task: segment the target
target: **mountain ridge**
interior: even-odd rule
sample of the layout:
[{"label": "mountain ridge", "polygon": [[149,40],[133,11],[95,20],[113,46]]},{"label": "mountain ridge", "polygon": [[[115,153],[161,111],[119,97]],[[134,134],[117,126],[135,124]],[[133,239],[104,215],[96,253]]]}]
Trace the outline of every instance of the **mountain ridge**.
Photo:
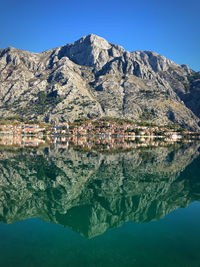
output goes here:
[{"label": "mountain ridge", "polygon": [[123,47],[108,42],[101,37],[92,34],[83,37],[73,43],[45,51],[41,53],[35,53],[10,47],[0,50],[0,118],[15,117],[33,119],[49,122],[60,121],[71,121],[85,117],[96,118],[107,116],[132,120],[139,123],[145,121],[161,125],[175,123],[190,130],[199,131],[200,106],[198,103],[200,98],[198,81],[200,77],[198,77],[194,90],[195,79],[192,78],[200,73],[192,71],[187,65],[179,65],[161,55],[151,51],[138,51],[128,52]]}]

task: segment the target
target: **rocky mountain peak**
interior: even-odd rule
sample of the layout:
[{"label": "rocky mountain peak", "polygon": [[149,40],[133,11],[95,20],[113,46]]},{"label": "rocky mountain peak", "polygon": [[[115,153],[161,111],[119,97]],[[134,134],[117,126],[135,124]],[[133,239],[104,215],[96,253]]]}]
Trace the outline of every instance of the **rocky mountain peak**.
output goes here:
[{"label": "rocky mountain peak", "polygon": [[111,46],[105,39],[94,34],[89,34],[91,35],[87,35],[78,40],[74,43],[75,46],[79,46],[81,45],[86,46],[90,46],[97,47],[101,49],[107,49],[111,48]]},{"label": "rocky mountain peak", "polygon": [[75,63],[81,65],[90,67],[94,67],[98,69],[101,69],[104,65],[115,57],[118,57],[123,55],[124,49],[118,45],[114,45],[108,42],[103,38],[93,34],[92,34],[85,36],[71,44],[67,44],[66,46],[61,47],[59,52],[58,53],[58,57],[60,58],[64,56],[66,56]]},{"label": "rocky mountain peak", "polygon": [[[119,45],[110,43],[96,35],[90,34],[72,43],[40,53],[33,53],[13,48],[0,49],[0,114],[1,118],[16,116],[48,121],[60,120],[65,121],[71,121],[85,117],[91,118],[107,116],[124,119],[128,119],[138,122],[148,122],[163,125],[173,122],[188,129],[199,130],[200,107],[198,103],[200,98],[199,89],[199,75],[186,66],[177,64],[163,56],[151,51],[139,51],[129,52]],[[41,92],[44,97],[41,102]]]}]

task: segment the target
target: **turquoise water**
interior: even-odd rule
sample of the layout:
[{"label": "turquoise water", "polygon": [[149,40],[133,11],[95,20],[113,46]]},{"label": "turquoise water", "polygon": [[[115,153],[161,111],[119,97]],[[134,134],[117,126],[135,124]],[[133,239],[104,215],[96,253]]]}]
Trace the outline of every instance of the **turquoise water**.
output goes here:
[{"label": "turquoise water", "polygon": [[87,239],[70,230],[54,224],[46,223],[38,219],[31,219],[9,225],[0,224],[0,236],[1,266],[199,266],[200,260],[199,248],[200,242],[200,231],[199,227],[200,219],[200,207],[199,203],[195,202],[186,209],[173,212],[164,219],[159,221],[146,224],[125,223],[122,227],[110,230],[100,236],[91,239]]},{"label": "turquoise water", "polygon": [[1,168],[0,181],[0,266],[182,266],[200,266],[200,166],[199,145],[195,143],[169,147],[161,147],[141,149],[123,153],[104,154],[95,151],[85,152],[76,151],[72,149],[67,150],[52,148],[2,151],[4,157],[0,159]]}]

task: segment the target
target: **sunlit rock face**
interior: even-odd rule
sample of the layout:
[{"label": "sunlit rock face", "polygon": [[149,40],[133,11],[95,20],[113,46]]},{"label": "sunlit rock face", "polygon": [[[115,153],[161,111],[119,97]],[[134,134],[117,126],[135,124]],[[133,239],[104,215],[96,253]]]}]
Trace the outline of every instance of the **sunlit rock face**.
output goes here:
[{"label": "sunlit rock face", "polygon": [[13,117],[33,119],[52,122],[59,121],[71,121],[85,117],[94,118],[108,116],[141,122],[146,121],[161,124],[176,123],[190,130],[199,130],[199,107],[198,103],[199,95],[199,75],[185,65],[179,65],[154,52],[146,51],[134,51],[130,53],[120,46],[109,42],[98,36],[91,34],[80,39],[76,42],[40,53],[32,53],[11,47],[0,50],[0,116],[4,118]]},{"label": "sunlit rock face", "polygon": [[173,147],[161,147],[145,149],[138,149],[131,152],[117,153],[109,155],[93,151],[83,153],[72,149],[68,150],[44,149],[39,150],[31,149],[11,151],[4,151],[4,157],[0,159],[0,222],[9,223],[35,217],[40,218],[46,221],[59,224],[72,229],[80,234],[90,238],[101,234],[110,228],[117,227],[127,221],[138,222],[147,222],[160,219],[173,210],[186,206],[193,201],[200,199],[199,160],[199,145],[195,144],[179,145]]}]

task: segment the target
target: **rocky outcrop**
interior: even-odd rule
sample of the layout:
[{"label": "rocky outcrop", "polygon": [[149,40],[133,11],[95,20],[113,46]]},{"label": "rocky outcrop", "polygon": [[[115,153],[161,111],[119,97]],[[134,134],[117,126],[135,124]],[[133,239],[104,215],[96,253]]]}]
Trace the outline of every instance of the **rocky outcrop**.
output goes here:
[{"label": "rocky outcrop", "polygon": [[100,234],[110,228],[117,227],[127,221],[140,222],[147,222],[160,219],[173,210],[186,206],[193,201],[200,199],[199,165],[199,144],[188,144],[183,146],[150,148],[145,150],[139,149],[131,152],[108,155],[91,151],[86,153],[70,150],[45,149],[41,150],[21,150],[4,152],[4,157],[0,159],[0,222],[9,223],[35,217],[68,227],[87,237],[92,237]]},{"label": "rocky outcrop", "polygon": [[196,114],[199,118],[200,112],[200,72],[194,72],[196,73],[192,73],[189,77],[188,75],[188,80],[186,84],[185,83],[186,90],[183,92],[178,92],[180,97],[184,102],[187,107],[191,110],[192,110],[194,114]]},{"label": "rocky outcrop", "polygon": [[85,117],[94,118],[107,116],[132,120],[137,122],[146,121],[158,124],[168,124],[172,122],[191,130],[199,130],[199,110],[198,101],[194,99],[199,89],[199,85],[190,79],[195,73],[185,65],[179,65],[154,52],[146,51],[135,51],[131,53],[119,46],[108,42],[104,39],[95,35],[88,35],[72,44],[68,44],[42,53],[33,53],[16,49],[12,47],[0,50],[0,116],[4,118],[13,117],[35,119],[52,122],[56,120],[63,121],[71,121]]}]

